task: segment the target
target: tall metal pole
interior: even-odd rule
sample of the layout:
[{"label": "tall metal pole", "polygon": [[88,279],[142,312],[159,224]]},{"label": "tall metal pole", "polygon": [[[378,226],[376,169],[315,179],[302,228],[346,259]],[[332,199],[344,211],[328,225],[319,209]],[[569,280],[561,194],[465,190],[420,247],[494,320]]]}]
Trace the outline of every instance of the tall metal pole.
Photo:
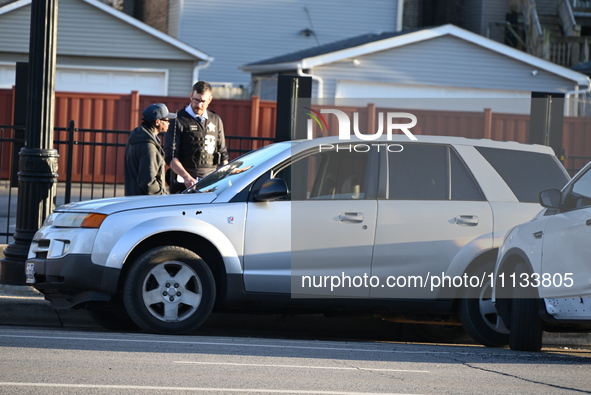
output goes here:
[{"label": "tall metal pole", "polygon": [[53,143],[55,82],[58,11],[58,0],[31,0],[31,11],[30,39],[27,108],[29,113],[25,131],[25,145],[20,152],[18,179],[18,194],[15,241],[4,250],[5,257],[0,263],[0,284],[25,285],[24,267],[33,236],[55,207],[58,159],[58,152],[52,148]]}]

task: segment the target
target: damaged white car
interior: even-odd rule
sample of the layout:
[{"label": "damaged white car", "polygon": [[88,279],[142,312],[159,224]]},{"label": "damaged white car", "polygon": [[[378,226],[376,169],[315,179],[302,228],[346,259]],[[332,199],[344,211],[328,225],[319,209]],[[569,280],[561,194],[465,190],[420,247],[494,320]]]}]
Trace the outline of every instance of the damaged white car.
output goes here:
[{"label": "damaged white car", "polygon": [[497,308],[510,332],[509,345],[512,350],[537,351],[542,348],[542,331],[569,332],[591,332],[591,163],[589,163],[561,190],[551,189],[540,192],[540,203],[546,208],[531,221],[513,228],[508,234],[499,254],[496,270],[494,294]]}]

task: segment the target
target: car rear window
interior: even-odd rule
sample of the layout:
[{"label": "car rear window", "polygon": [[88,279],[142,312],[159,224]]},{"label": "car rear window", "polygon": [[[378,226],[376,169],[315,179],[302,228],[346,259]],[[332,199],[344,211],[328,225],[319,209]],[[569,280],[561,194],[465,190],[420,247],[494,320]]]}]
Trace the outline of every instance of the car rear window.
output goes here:
[{"label": "car rear window", "polygon": [[561,189],[568,181],[568,176],[559,162],[554,156],[541,153],[513,150],[482,147],[475,147],[493,167],[504,180],[520,202],[538,202],[538,195],[542,190],[554,188]]}]

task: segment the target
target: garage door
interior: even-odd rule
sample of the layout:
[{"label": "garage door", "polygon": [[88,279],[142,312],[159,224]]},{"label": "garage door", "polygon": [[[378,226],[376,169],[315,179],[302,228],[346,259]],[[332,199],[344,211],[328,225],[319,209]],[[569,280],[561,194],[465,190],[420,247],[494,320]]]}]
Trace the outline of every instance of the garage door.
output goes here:
[{"label": "garage door", "polygon": [[[167,79],[167,70],[124,69],[112,68],[98,68],[78,67],[58,66],[56,72],[56,91],[83,92],[108,93],[128,93],[136,90],[145,95],[168,95]],[[15,82],[15,64],[0,64],[0,88],[11,88]]]}]

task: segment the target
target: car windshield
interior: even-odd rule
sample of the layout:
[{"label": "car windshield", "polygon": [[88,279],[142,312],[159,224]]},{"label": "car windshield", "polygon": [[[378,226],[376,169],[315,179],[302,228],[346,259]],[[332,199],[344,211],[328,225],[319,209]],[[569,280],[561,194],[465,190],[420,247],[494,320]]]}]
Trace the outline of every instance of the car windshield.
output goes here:
[{"label": "car windshield", "polygon": [[250,152],[235,159],[199,181],[190,192],[210,192],[218,195],[233,184],[252,169],[277,154],[291,148],[291,142],[286,142],[269,145]]}]

